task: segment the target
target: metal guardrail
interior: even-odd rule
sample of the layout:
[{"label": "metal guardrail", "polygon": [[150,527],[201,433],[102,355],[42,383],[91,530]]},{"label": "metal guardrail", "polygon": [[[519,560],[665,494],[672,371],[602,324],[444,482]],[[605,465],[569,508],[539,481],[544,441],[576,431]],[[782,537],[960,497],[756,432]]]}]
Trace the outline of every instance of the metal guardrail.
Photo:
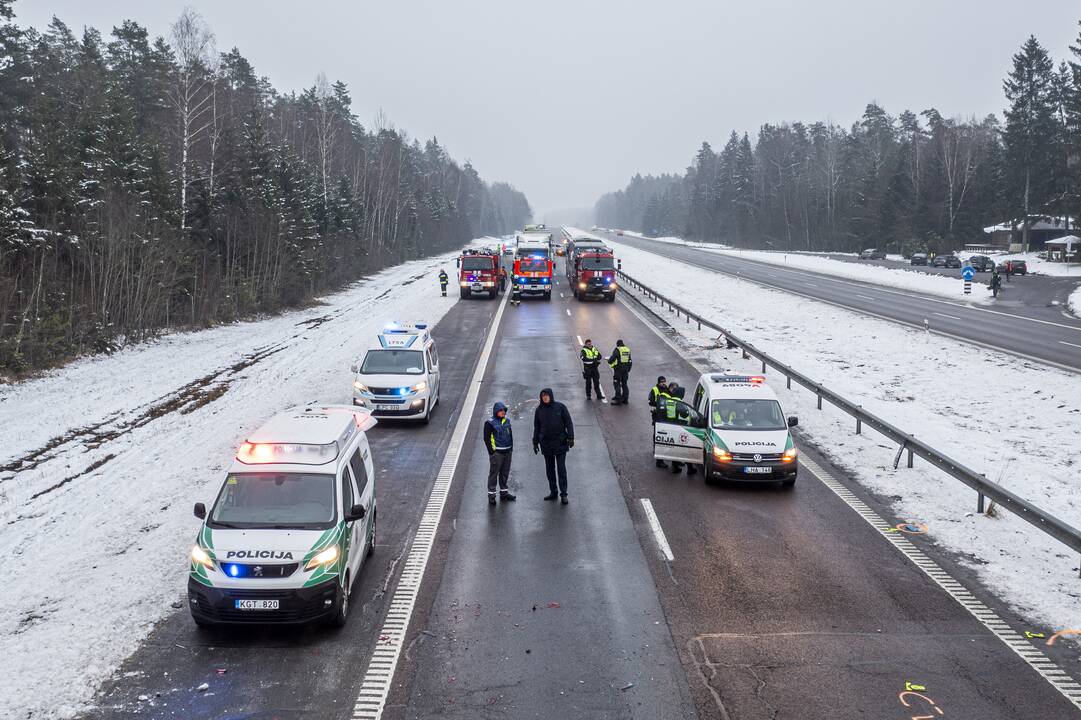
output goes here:
[{"label": "metal guardrail", "polygon": [[768,366],[776,369],[786,376],[788,389],[794,382],[817,394],[819,410],[824,400],[853,417],[856,422],[856,433],[860,434],[865,424],[900,445],[893,465],[896,469],[903,453],[907,452],[907,466],[912,467],[914,454],[978,492],[977,511],[983,513],[986,497],[1077,552],[1081,554],[1081,531],[930,446],[917,438],[844,398],[835,392],[734,335],[724,328],[694,313],[623,272],[618,270],[624,289],[628,284],[676,314],[677,318],[683,315],[687,323],[696,322],[699,330],[705,327],[721,333],[732,347],[741,349],[745,358],[752,357],[762,362],[762,373],[766,372]]}]

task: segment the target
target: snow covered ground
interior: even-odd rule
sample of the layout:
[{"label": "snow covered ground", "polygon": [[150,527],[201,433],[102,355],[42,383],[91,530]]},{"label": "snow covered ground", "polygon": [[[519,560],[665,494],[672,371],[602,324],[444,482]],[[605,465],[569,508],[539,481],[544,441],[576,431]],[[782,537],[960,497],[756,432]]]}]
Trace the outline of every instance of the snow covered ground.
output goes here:
[{"label": "snow covered ground", "polygon": [[[673,237],[649,238],[639,233],[624,231],[628,235],[653,240],[695,247],[713,252],[776,265],[805,270],[848,279],[971,303],[988,303],[991,299],[985,287],[973,289],[973,294],[967,297],[963,293],[963,284],[958,273],[957,279],[905,269],[851,263],[830,258],[817,253],[801,252],[784,253],[772,251],[748,250],[710,243],[692,242]],[[888,256],[889,260],[900,256]]]},{"label": "snow covered ground", "polygon": [[[689,309],[714,320],[737,335],[966,464],[1073,525],[1081,525],[1081,486],[1077,482],[1077,430],[1081,425],[1081,379],[1076,375],[818,303],[666,259],[613,241],[626,273],[632,276],[679,277],[679,287],[671,289]],[[1078,580],[1078,558],[1060,544],[1008,512],[992,517],[975,514],[976,495],[966,486],[917,459],[914,469],[892,469],[896,446],[870,430],[855,436],[853,419],[830,406],[819,412],[811,392],[774,383],[788,414],[799,415],[801,435],[862,484],[885,497],[895,497],[895,508],[901,516],[929,524],[931,540],[963,555],[987,586],[1029,618],[1055,629],[1081,627],[1081,587]],[[684,330],[695,326],[675,323],[693,354],[705,354],[716,367],[741,372],[759,372],[761,364],[741,360],[739,352],[719,350],[714,333]],[[1010,401],[1003,401],[1002,389],[1011,388]]]},{"label": "snow covered ground", "polygon": [[438,321],[458,299],[439,297],[436,275],[441,266],[454,275],[453,254],[399,265],[323,299],[322,305],[265,320],[170,336],[108,356],[84,359],[36,380],[0,388],[0,553],[10,570],[0,586],[0,634],[5,652],[0,660],[0,718],[50,718],[72,716],[158,621],[183,597],[189,549],[197,526],[191,511],[194,501],[212,501],[227,466],[242,438],[276,411],[313,401],[351,403],[351,363],[389,319]]},{"label": "snow covered ground", "polygon": [[1067,305],[1070,311],[1076,316],[1081,317],[1081,286],[1077,286],[1079,287],[1072,292],[1067,301]]}]

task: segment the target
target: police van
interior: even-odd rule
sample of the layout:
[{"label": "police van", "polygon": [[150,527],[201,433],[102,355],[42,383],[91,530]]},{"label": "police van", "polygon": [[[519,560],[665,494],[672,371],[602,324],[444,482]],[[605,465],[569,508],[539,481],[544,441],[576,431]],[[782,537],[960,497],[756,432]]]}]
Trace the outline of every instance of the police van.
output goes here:
[{"label": "police van", "polygon": [[196,503],[194,513],[204,521],[191,552],[188,586],[189,611],[199,626],[223,624],[274,623],[296,624],[323,621],[342,627],[348,618],[350,592],[366,559],[374,550],[377,511],[374,467],[366,434],[377,422],[367,410],[344,405],[301,407],[278,414],[248,437],[238,450],[219,493],[209,512],[203,503]]},{"label": "police van", "polygon": [[366,408],[379,418],[418,419],[427,424],[434,406],[439,402],[440,379],[439,360],[435,344],[426,323],[393,323],[384,328],[359,364],[350,367],[355,376],[353,384],[353,404]]},{"label": "police van", "polygon": [[799,424],[797,418],[785,416],[777,398],[762,376],[729,375],[722,373],[705,373],[700,377],[690,402],[674,401],[674,410],[663,414],[655,423],[654,456],[659,459],[702,465],[707,483],[715,479],[757,482],[780,482],[787,487],[794,485],[797,475],[797,451],[789,429]]}]

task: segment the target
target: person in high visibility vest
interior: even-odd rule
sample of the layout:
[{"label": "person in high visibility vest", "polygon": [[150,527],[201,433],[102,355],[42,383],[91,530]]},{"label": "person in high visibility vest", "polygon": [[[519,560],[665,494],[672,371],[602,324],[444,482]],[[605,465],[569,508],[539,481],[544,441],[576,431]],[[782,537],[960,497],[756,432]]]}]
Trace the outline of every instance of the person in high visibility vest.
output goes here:
[{"label": "person in high visibility vest", "polygon": [[583,377],[585,381],[585,389],[587,401],[592,398],[592,390],[596,392],[596,397],[602,401],[605,397],[600,386],[599,365],[602,357],[601,353],[592,343],[591,339],[587,338],[584,342],[580,355],[583,368]]},{"label": "person in high visibility vest", "polygon": [[[665,420],[668,422],[686,426],[690,420],[690,414],[686,405],[682,401],[685,395],[685,389],[673,381],[669,386],[668,392],[664,398]],[[684,466],[684,462],[672,462],[672,472],[677,474],[681,472]],[[697,473],[695,465],[687,462],[688,475],[693,475]]]},{"label": "person in high visibility vest", "polygon": [[449,277],[445,270],[441,269],[438,277],[443,297],[447,297],[447,288],[449,280]]},{"label": "person in high visibility vest", "polygon": [[[669,384],[663,377],[659,377],[657,385],[650,391],[649,402],[652,408],[651,413],[651,420],[655,428],[656,423],[659,421],[664,422],[667,418],[667,413],[668,401],[673,399],[673,396],[669,394]],[[662,459],[656,459],[656,467],[661,468],[669,468],[668,463]],[[672,380],[672,385],[679,387],[676,382]]]},{"label": "person in high visibility vest", "polygon": [[623,339],[619,339],[607,362],[613,370],[614,395],[611,401],[611,405],[629,404],[629,390],[627,382],[632,365],[631,350],[624,344]]},{"label": "person in high visibility vest", "polygon": [[656,408],[658,398],[663,392],[667,390],[667,379],[663,376],[658,376],[656,385],[650,389],[647,400],[648,404],[651,408]]},{"label": "person in high visibility vest", "polygon": [[490,505],[496,505],[497,489],[498,484],[499,498],[505,502],[516,500],[516,496],[509,492],[508,482],[513,450],[513,434],[510,420],[506,417],[508,408],[501,402],[495,402],[492,417],[485,421],[483,428],[483,440],[490,459],[487,483],[488,500]]}]

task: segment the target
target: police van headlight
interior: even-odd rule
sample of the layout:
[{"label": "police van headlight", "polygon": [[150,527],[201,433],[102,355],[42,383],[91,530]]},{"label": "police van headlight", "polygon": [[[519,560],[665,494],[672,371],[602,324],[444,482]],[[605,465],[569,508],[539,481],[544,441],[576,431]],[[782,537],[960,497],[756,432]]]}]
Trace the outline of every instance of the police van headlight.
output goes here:
[{"label": "police van headlight", "polygon": [[796,460],[798,456],[798,452],[796,448],[792,447],[784,451],[782,458],[782,462],[792,462]]},{"label": "police van headlight", "polygon": [[718,446],[714,446],[712,452],[714,459],[721,462],[728,462],[732,460],[732,455],[728,452],[722,449]]},{"label": "police van headlight", "polygon": [[329,565],[337,561],[339,554],[339,550],[337,545],[333,545],[313,556],[305,567],[306,571],[312,570],[320,566]]},{"label": "police van headlight", "polygon": [[364,384],[358,381],[354,381],[353,386],[356,391],[362,393],[368,393],[369,391],[368,387]]},{"label": "police van headlight", "polygon": [[420,392],[425,390],[428,386],[426,381],[421,381],[411,386],[410,390],[413,392]]},{"label": "police van headlight", "polygon": [[191,559],[193,563],[200,565],[208,569],[213,569],[214,565],[213,560],[209,554],[204,549],[197,545],[191,549]]}]

